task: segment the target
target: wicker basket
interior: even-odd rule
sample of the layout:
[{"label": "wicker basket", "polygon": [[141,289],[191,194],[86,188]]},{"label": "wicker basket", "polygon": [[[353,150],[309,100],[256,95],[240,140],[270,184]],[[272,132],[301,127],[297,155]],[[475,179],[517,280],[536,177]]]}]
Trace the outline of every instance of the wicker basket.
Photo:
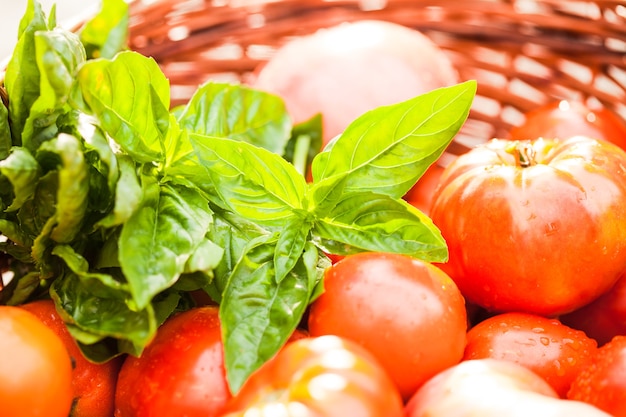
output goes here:
[{"label": "wicker basket", "polygon": [[592,105],[609,107],[626,120],[626,1],[520,0],[278,0],[158,0],[131,2],[130,48],[158,60],[171,82],[173,104],[186,102],[198,84],[210,79],[249,81],[256,66],[269,59],[277,48],[289,40],[341,22],[368,19],[387,20],[420,30],[442,47],[458,67],[462,79],[475,79],[480,83],[470,118],[455,141],[465,144],[505,135],[509,128],[522,120],[522,114],[538,105],[557,99],[581,99]]}]

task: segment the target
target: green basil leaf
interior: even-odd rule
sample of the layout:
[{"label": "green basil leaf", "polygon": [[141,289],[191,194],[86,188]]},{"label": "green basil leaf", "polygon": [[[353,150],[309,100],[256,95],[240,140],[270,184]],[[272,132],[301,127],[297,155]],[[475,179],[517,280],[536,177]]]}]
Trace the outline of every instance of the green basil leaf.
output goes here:
[{"label": "green basil leaf", "polygon": [[9,154],[12,143],[11,133],[9,121],[8,109],[0,99],[0,160],[4,160]]},{"label": "green basil leaf", "polygon": [[220,316],[224,346],[225,363],[229,385],[232,392],[237,393],[244,381],[260,366],[275,354],[281,348],[300,322],[308,303],[312,289],[319,278],[317,267],[318,252],[313,245],[308,245],[294,269],[277,285],[274,270],[274,256],[277,237],[264,237],[252,242],[232,273],[220,305]]},{"label": "green basil leaf", "polygon": [[218,207],[213,207],[214,213],[214,221],[209,230],[208,237],[214,242],[223,249],[223,255],[221,260],[214,271],[214,278],[209,285],[204,288],[214,301],[219,303],[230,276],[246,247],[254,240],[260,237],[269,235],[269,232],[254,223],[242,218],[234,213],[225,210]]},{"label": "green basil leaf", "polygon": [[68,110],[65,106],[74,80],[76,70],[85,60],[85,52],[76,34],[62,29],[58,28],[50,31],[40,31],[35,34],[36,61],[39,68],[40,80],[39,96],[32,104],[29,115],[26,120],[22,134],[22,145],[34,152],[42,143],[53,138],[58,134],[57,119]]},{"label": "green basil leaf", "polygon": [[23,231],[34,239],[42,230],[47,221],[55,214],[56,201],[58,186],[58,177],[57,172],[48,172],[40,177],[36,187],[34,197],[24,202],[17,214],[18,221]]},{"label": "green basil leaf", "polygon": [[8,62],[5,77],[5,82],[7,93],[10,98],[9,105],[9,112],[11,116],[11,120],[13,143],[17,146],[22,146],[22,134],[26,120],[30,114],[30,110],[40,93],[40,78],[39,69],[36,63],[35,42],[35,33],[39,31],[47,31],[49,27],[40,3],[35,0],[29,0],[26,11],[19,24],[18,40],[11,58]]},{"label": "green basil leaf", "polygon": [[89,171],[85,160],[81,141],[71,135],[61,134],[55,139],[42,144],[41,150],[54,152],[60,156],[61,164],[58,169],[58,187],[56,201],[56,208],[53,220],[54,224],[51,230],[50,239],[60,243],[67,243],[73,241],[79,232],[87,209],[89,186]]},{"label": "green basil leaf", "polygon": [[[99,172],[107,177],[107,184],[110,192],[114,192],[119,175],[119,171],[116,154],[111,147],[105,134],[96,123],[98,122],[89,116],[81,113],[78,119],[77,130],[78,134],[83,138],[87,154],[92,151],[96,152],[98,158],[91,161],[91,165]],[[103,168],[100,164],[104,164]]]},{"label": "green basil leaf", "polygon": [[209,275],[220,263],[224,253],[224,249],[213,242],[206,237],[196,248],[185,265],[184,271],[185,273],[202,272]]},{"label": "green basil leaf", "polygon": [[119,155],[117,158],[117,164],[119,168],[119,177],[116,184],[115,195],[115,202],[113,210],[96,224],[97,227],[109,228],[117,225],[121,225],[131,218],[141,204],[143,193],[134,162],[131,158],[125,155]]},{"label": "green basil leaf", "polygon": [[0,234],[7,238],[10,241],[14,243],[19,246],[28,248],[32,246],[33,242],[32,237],[25,233],[24,232],[18,223],[5,219],[0,219]]},{"label": "green basil leaf", "polygon": [[10,295],[6,300],[2,300],[5,305],[19,305],[27,302],[34,293],[36,293],[40,286],[41,280],[39,273],[35,271],[32,271],[18,277],[14,277],[9,287],[5,287],[0,292],[0,296],[4,296],[4,292],[10,293]]},{"label": "green basil leaf", "polygon": [[276,154],[250,144],[229,139],[191,134],[190,138],[199,162],[205,169],[211,182],[222,201],[226,203],[230,209],[247,219],[269,227],[283,227],[284,223],[294,216],[294,212],[303,209],[307,184],[303,177],[299,175],[293,166]]},{"label": "green basil leaf", "polygon": [[196,190],[166,185],[159,186],[154,177],[143,176],[143,200],[141,205],[123,225],[119,241],[119,258],[122,269],[128,281],[134,299],[139,309],[145,308],[156,294],[173,285],[184,270],[187,262],[198,246],[204,241],[206,233],[212,221],[212,216],[206,199]]},{"label": "green basil leaf", "polygon": [[344,255],[361,251],[379,251],[405,254],[431,262],[447,262],[447,247],[440,232],[428,217],[412,206],[401,199],[397,200],[385,195],[368,192],[353,193],[343,196],[326,216],[317,219],[312,230],[313,238],[320,248],[329,253]]},{"label": "green basil leaf", "polygon": [[81,41],[85,47],[89,59],[100,58],[112,58],[116,53],[126,49],[127,42],[129,31],[128,27],[129,21],[129,7],[127,2],[123,0],[104,0],[98,13],[85,23],[79,33]]},{"label": "green basil leaf", "polygon": [[301,175],[305,176],[307,171],[316,155],[321,151],[323,140],[322,134],[323,130],[322,117],[320,113],[307,120],[293,126],[291,136],[285,151],[284,158],[293,164]]},{"label": "green basil leaf", "polygon": [[167,134],[169,123],[169,82],[154,60],[143,56],[135,52],[128,51],[117,54],[113,60],[97,59],[88,61],[80,68],[71,96],[72,101],[77,108],[96,117],[105,131],[118,143],[121,148],[138,162],[150,163],[164,160],[163,142]]},{"label": "green basil leaf", "polygon": [[310,221],[299,217],[294,217],[284,225],[283,229],[280,233],[276,245],[276,249],[274,255],[274,266],[276,282],[279,284],[295,266],[297,262],[301,257],[309,238],[309,233],[312,226]]},{"label": "green basil leaf", "polygon": [[284,154],[285,146],[290,136],[291,120],[287,112],[283,101],[279,97],[241,85],[224,83],[209,82],[199,87],[179,116],[179,121],[182,127],[192,133],[204,136],[212,136],[228,138],[253,144],[280,155]]},{"label": "green basil leaf", "polygon": [[468,81],[454,86],[437,89],[401,103],[378,108],[364,114],[349,125],[342,135],[328,145],[313,161],[312,172],[315,183],[331,177],[346,177],[344,192],[370,191],[400,199],[414,185],[428,167],[441,155],[457,133],[467,118],[476,90],[476,81]]},{"label": "green basil leaf", "polygon": [[12,148],[10,156],[0,162],[0,172],[8,178],[13,187],[15,197],[9,206],[5,211],[13,211],[19,209],[27,201],[33,198],[39,178],[42,174],[41,168],[37,161],[27,149],[19,147]]}]

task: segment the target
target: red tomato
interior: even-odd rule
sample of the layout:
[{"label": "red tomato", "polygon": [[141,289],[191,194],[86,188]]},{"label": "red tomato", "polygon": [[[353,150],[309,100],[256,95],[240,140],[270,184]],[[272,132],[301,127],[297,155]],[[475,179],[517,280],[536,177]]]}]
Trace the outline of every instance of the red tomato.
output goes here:
[{"label": "red tomato", "polygon": [[175,416],[200,417],[208,417],[219,416],[225,404],[231,397],[225,374],[218,308],[214,306],[205,306],[192,309],[174,316],[167,320],[159,329],[154,339],[144,350],[140,357],[127,357],[119,373],[116,397],[115,417],[171,417]]},{"label": "red tomato", "polygon": [[70,357],[61,339],[34,315],[18,307],[0,306],[0,359],[0,408],[2,417],[68,417],[72,403],[72,366]]},{"label": "red tomato", "polygon": [[460,361],[463,354],[467,324],[467,317],[463,298],[453,281],[440,269],[428,263],[402,255],[382,253],[362,253],[348,256],[327,269],[324,278],[324,293],[310,305],[308,325],[311,336],[336,335],[355,341],[374,354],[385,368],[398,387],[403,397],[408,398],[424,381],[440,371]]},{"label": "red tomato", "polygon": [[492,311],[520,311],[549,316],[570,312],[592,301],[613,286],[624,271],[626,262],[626,152],[612,144],[583,137],[574,137],[567,140],[508,141],[495,139],[460,156],[448,166],[442,175],[430,215],[448,244],[449,261],[441,266],[455,281],[468,300]]},{"label": "red tomato", "polygon": [[380,20],[369,20],[340,24],[322,29],[309,35],[299,36],[277,50],[271,60],[259,67],[252,83],[253,88],[269,91],[282,97],[291,116],[296,124],[308,120],[316,114],[322,113],[324,146],[337,135],[342,133],[351,122],[364,113],[378,107],[403,101],[437,88],[456,84],[459,79],[458,73],[448,56],[435,43],[422,33],[402,25]]},{"label": "red tomato", "polygon": [[462,362],[438,374],[423,385],[410,400],[406,407],[406,417],[504,417],[526,417],[530,416],[551,417],[611,417],[599,409],[583,402],[560,399],[557,394],[544,379],[527,368],[512,362],[494,359],[476,359]]},{"label": "red tomato", "polygon": [[432,198],[435,190],[439,182],[439,179],[444,169],[444,167],[438,163],[434,163],[427,169],[417,182],[404,197],[405,200],[426,214],[428,214],[432,203]]},{"label": "red tomato", "polygon": [[603,345],[610,341],[614,336],[621,335],[626,335],[626,275],[622,275],[616,284],[608,291],[592,302],[570,313],[560,317],[562,322],[574,328],[582,330],[589,336],[595,339],[599,345]]},{"label": "red tomato", "polygon": [[626,417],[626,336],[617,336],[608,343],[599,348],[591,365],[582,370],[574,381],[568,394],[568,398],[586,402],[592,404],[616,417]]},{"label": "red tomato", "polygon": [[550,139],[555,138],[566,139],[570,137],[582,135],[597,139],[607,140],[626,150],[626,124],[612,111],[604,107],[593,109],[579,101],[571,101],[563,100],[561,101],[551,102],[527,113],[522,124],[511,129],[509,139],[518,140],[536,139],[541,137]]},{"label": "red tomato", "polygon": [[86,359],[58,313],[52,300],[48,299],[31,302],[20,306],[20,307],[32,313],[36,316],[62,340],[72,359],[73,366],[72,377],[73,396],[72,417],[109,417],[113,416],[115,391],[118,373],[123,360],[121,356],[102,364],[94,363]]},{"label": "red tomato", "polygon": [[227,407],[227,412],[223,417],[242,417],[246,416],[273,417],[403,417],[403,404],[399,393],[387,374],[375,358],[367,351],[356,343],[334,336],[322,336],[295,341],[284,348],[274,358],[267,362],[250,377]]},{"label": "red tomato", "polygon": [[485,319],[468,331],[464,360],[491,358],[510,361],[524,366],[544,378],[561,397],[565,398],[572,381],[583,368],[590,363],[591,359],[597,348],[596,342],[581,331],[570,328],[557,320],[526,313],[504,313]]}]

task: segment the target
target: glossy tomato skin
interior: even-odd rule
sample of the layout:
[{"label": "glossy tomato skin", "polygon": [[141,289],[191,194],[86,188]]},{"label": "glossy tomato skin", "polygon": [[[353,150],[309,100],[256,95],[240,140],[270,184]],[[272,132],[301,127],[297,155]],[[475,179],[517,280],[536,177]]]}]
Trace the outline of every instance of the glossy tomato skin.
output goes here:
[{"label": "glossy tomato skin", "polygon": [[626,124],[612,111],[604,107],[593,109],[584,103],[576,100],[562,100],[549,103],[528,112],[525,116],[524,122],[510,130],[508,139],[517,140],[523,140],[541,138],[555,138],[566,139],[570,137],[582,135],[597,139],[602,139],[613,143],[626,150]]},{"label": "glossy tomato skin", "polygon": [[[519,311],[548,316],[570,312],[592,301],[613,286],[626,266],[626,186],[626,153],[615,145],[583,137],[574,137],[564,141],[544,140],[521,142],[495,139],[460,156],[447,167],[440,180],[430,215],[448,243],[449,261],[441,266],[455,281],[468,300],[492,311]],[[527,167],[519,161],[525,158],[529,163]]]},{"label": "glossy tomato skin", "polygon": [[361,346],[351,341],[334,336],[322,336],[301,339],[289,344],[273,358],[253,373],[227,407],[224,417],[242,417],[247,416],[272,417],[403,417],[403,403],[398,391],[386,372],[372,355]]},{"label": "glossy tomato skin", "polygon": [[608,414],[593,406],[583,402],[561,399],[548,383],[541,377],[527,368],[512,362],[488,358],[464,361],[439,373],[428,381],[415,393],[406,406],[406,417],[526,417],[530,416],[553,417],[610,417]]},{"label": "glossy tomato skin", "polygon": [[547,381],[560,397],[565,398],[573,380],[583,368],[589,364],[597,349],[597,343],[583,332],[564,325],[558,320],[532,314],[511,312],[513,313],[504,313],[485,319],[469,330],[463,360],[491,358],[509,361],[522,365],[536,373]]},{"label": "glossy tomato skin", "polygon": [[220,415],[222,409],[231,396],[225,374],[221,328],[218,315],[218,308],[214,306],[202,306],[180,313],[168,319],[159,329],[154,339],[144,350],[140,357],[127,357],[119,373],[116,396],[115,417],[171,417],[175,416],[200,417],[211,417]]},{"label": "glossy tomato skin", "polygon": [[74,339],[69,332],[63,320],[57,311],[53,301],[49,299],[42,299],[19,306],[32,313],[36,316],[62,340],[72,359],[73,367],[72,373],[73,401],[71,417],[112,417],[114,410],[115,389],[119,370],[123,360],[121,356],[104,363],[93,363],[86,359]]},{"label": "glossy tomato skin", "polygon": [[568,398],[589,403],[609,413],[615,417],[626,417],[626,334],[615,337],[608,343],[599,348],[592,363],[581,371],[573,383],[568,394]]},{"label": "glossy tomato skin", "polygon": [[0,414],[4,417],[68,417],[72,403],[72,366],[70,357],[61,339],[32,313],[18,307],[0,306]]},{"label": "glossy tomato skin", "polygon": [[454,282],[438,268],[425,262],[402,255],[385,253],[361,253],[348,256],[327,269],[324,278],[324,293],[311,304],[308,325],[311,336],[335,335],[352,340],[369,350],[382,364],[396,384],[403,398],[407,398],[427,379],[441,370],[459,362],[462,358],[467,328],[467,317],[464,300]]},{"label": "glossy tomato skin", "polygon": [[626,274],[624,274],[611,289],[590,303],[570,313],[560,317],[562,322],[574,328],[582,330],[589,336],[595,339],[600,346],[606,344],[614,337],[620,335],[626,335]]}]

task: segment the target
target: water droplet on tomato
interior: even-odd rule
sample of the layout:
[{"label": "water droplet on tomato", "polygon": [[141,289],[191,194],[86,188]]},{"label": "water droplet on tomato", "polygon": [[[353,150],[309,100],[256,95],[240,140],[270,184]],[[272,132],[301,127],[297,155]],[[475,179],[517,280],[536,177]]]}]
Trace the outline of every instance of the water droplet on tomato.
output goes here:
[{"label": "water droplet on tomato", "polygon": [[548,346],[550,343],[550,339],[547,337],[541,337],[540,340],[541,344],[545,346]]}]

